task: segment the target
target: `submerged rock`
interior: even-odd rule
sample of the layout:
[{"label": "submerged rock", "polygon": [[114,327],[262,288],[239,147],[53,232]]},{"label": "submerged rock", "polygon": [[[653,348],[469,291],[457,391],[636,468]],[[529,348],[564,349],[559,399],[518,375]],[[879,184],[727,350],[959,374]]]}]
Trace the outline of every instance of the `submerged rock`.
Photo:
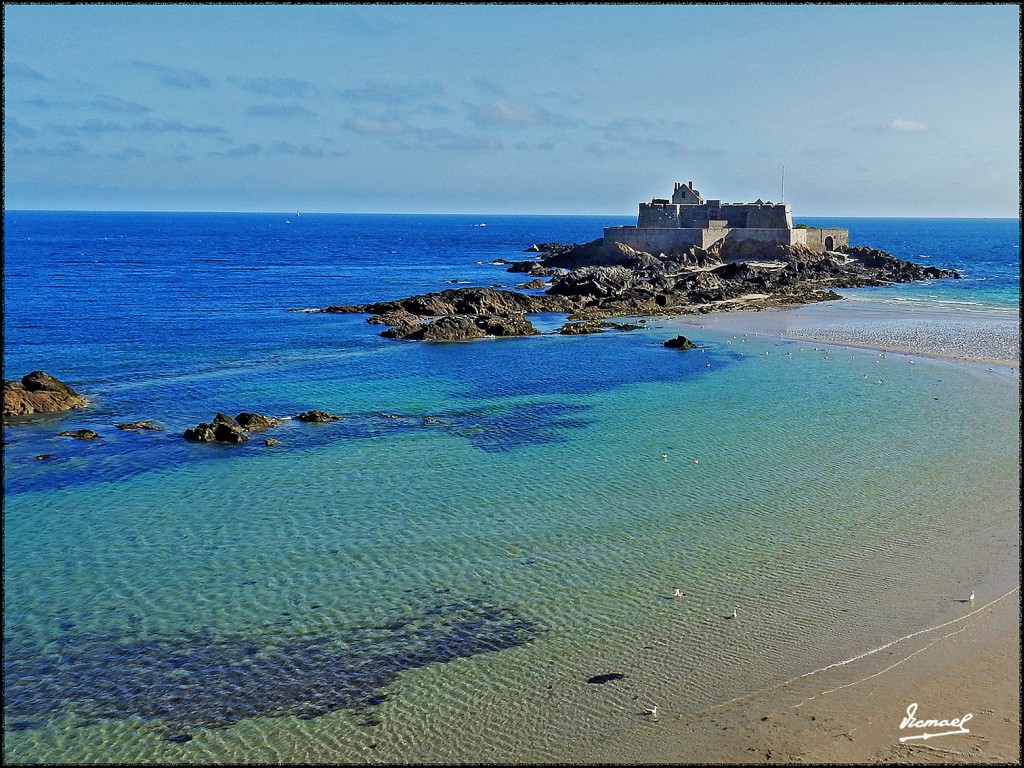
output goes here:
[{"label": "submerged rock", "polygon": [[80,440],[94,440],[99,438],[102,436],[90,429],[81,429],[73,431],[65,431],[58,433],[58,436],[68,436]]},{"label": "submerged rock", "polygon": [[118,429],[130,431],[162,431],[162,427],[157,425],[152,421],[148,420],[126,423],[115,423],[115,425]]},{"label": "submerged rock", "polygon": [[605,673],[607,674],[596,675],[588,679],[586,683],[595,684],[602,684],[613,681],[621,680],[626,678],[626,675],[622,673]]},{"label": "submerged rock", "polygon": [[25,375],[20,382],[3,379],[3,417],[29,415],[35,413],[45,413],[60,412],[89,406],[89,401],[63,382],[40,370]]}]

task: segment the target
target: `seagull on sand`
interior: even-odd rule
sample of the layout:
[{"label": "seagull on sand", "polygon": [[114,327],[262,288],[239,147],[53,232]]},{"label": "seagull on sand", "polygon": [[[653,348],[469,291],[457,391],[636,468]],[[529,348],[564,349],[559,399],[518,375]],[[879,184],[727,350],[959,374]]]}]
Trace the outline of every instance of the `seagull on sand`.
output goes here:
[{"label": "seagull on sand", "polygon": [[969,596],[968,600],[972,602],[975,600],[975,593],[972,589],[972,591]]},{"label": "seagull on sand", "polygon": [[673,593],[673,597],[676,598],[680,598],[685,596],[685,594],[681,592],[680,588],[675,588]]},{"label": "seagull on sand", "polygon": [[651,708],[646,709],[644,713],[650,715],[654,718],[657,718],[657,712],[658,708],[656,705]]},{"label": "seagull on sand", "polygon": [[735,619],[737,619],[737,611],[734,609],[730,618]]}]

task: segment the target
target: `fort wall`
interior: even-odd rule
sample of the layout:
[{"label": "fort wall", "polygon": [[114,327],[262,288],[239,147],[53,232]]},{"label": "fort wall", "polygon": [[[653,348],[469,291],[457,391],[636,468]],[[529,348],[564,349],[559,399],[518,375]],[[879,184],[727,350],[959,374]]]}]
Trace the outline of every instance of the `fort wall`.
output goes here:
[{"label": "fort wall", "polygon": [[638,250],[654,253],[668,253],[682,251],[694,246],[706,249],[716,242],[727,238],[731,241],[751,240],[768,244],[797,245],[821,252],[848,245],[848,230],[836,228],[793,228],[789,204],[757,201],[753,203],[723,203],[719,200],[704,200],[689,181],[686,185],[676,182],[671,200],[655,198],[649,203],[639,203],[637,226],[605,227],[605,239],[627,245]]},{"label": "fort wall", "polygon": [[642,227],[621,226],[604,228],[605,240],[622,243],[638,250],[654,254],[684,251],[694,246],[706,249],[716,242],[727,238],[731,241],[751,240],[767,244],[797,245],[806,247],[815,252],[822,252],[848,245],[848,230],[835,228],[823,229],[814,228],[804,229],[766,228],[713,226],[701,228],[656,227]]}]

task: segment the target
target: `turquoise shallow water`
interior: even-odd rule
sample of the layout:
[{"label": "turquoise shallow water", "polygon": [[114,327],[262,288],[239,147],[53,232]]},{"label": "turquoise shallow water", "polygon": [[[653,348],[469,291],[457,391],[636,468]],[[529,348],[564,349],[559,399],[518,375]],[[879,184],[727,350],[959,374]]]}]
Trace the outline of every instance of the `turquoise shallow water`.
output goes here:
[{"label": "turquoise shallow water", "polygon": [[[1015,528],[1019,510],[1019,404],[1016,384],[984,368],[702,330],[690,333],[702,348],[679,354],[660,345],[677,330],[656,320],[650,330],[578,338],[542,337],[451,345],[388,344],[358,317],[271,312],[251,310],[265,345],[208,346],[194,359],[177,355],[172,337],[141,370],[93,364],[75,385],[97,395],[90,410],[6,430],[4,521],[5,752],[12,761],[562,761],[594,736],[642,728],[644,707],[683,714],[762,688],[959,615],[966,590],[994,591],[1006,576],[1007,562],[978,555]],[[205,446],[182,442],[180,431],[220,410],[292,414],[312,406],[347,414],[345,422],[312,426],[291,420],[272,432],[281,445]],[[153,417],[167,429],[157,433],[119,433],[112,421]],[[86,444],[53,435],[82,425],[97,429],[103,440]],[[587,678],[612,672],[625,677],[599,686]]]}]

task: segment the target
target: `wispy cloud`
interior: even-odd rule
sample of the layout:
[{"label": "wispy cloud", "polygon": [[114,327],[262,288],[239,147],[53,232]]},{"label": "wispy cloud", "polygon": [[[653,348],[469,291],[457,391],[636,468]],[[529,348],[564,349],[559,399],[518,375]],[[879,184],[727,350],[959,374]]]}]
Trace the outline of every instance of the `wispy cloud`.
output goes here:
[{"label": "wispy cloud", "polygon": [[159,133],[170,132],[181,132],[197,134],[222,134],[226,132],[223,128],[212,126],[187,126],[178,121],[159,118],[152,118],[136,126],[137,129],[142,131]]},{"label": "wispy cloud", "polygon": [[47,80],[46,76],[34,69],[24,64],[17,62],[9,62],[4,64],[4,75],[7,77],[14,77],[33,80]]},{"label": "wispy cloud", "polygon": [[429,147],[446,151],[472,151],[501,149],[504,145],[497,137],[486,135],[465,135],[456,133],[446,128],[428,128],[416,126],[404,121],[393,119],[374,120],[370,119],[350,119],[343,125],[346,129],[361,135],[381,137],[394,149],[417,149]]},{"label": "wispy cloud", "polygon": [[272,104],[270,105],[254,105],[247,110],[248,116],[263,117],[286,117],[303,115],[304,116],[315,116],[316,113],[306,108],[296,105],[288,105]]},{"label": "wispy cloud", "polygon": [[88,119],[79,125],[76,130],[80,132],[93,134],[123,131],[125,128],[122,124],[114,122],[95,119]]},{"label": "wispy cloud", "polygon": [[529,106],[517,106],[504,101],[497,101],[487,104],[476,106],[471,109],[471,117],[477,124],[519,127],[537,126],[564,123],[564,120],[541,108]]},{"label": "wispy cloud", "polygon": [[108,153],[108,157],[119,160],[126,160],[145,156],[145,152],[138,148],[134,147],[126,147],[121,150],[114,152]]},{"label": "wispy cloud", "polygon": [[585,152],[599,156],[606,156],[621,155],[626,153],[625,148],[620,145],[607,143],[589,143],[584,148]]},{"label": "wispy cloud", "polygon": [[91,102],[92,106],[111,112],[122,113],[145,113],[151,111],[149,107],[112,96],[101,95]]},{"label": "wispy cloud", "polygon": [[251,143],[236,147],[224,151],[212,151],[207,154],[210,156],[240,157],[253,155],[259,153],[262,149],[260,145],[255,143]]},{"label": "wispy cloud", "polygon": [[885,130],[897,133],[912,133],[928,131],[929,127],[925,124],[920,122],[909,120],[905,120],[901,118],[896,118],[885,124]]},{"label": "wispy cloud", "polygon": [[239,85],[243,90],[263,96],[287,98],[301,98],[309,94],[318,92],[314,85],[308,81],[291,78],[252,78],[240,83],[236,80],[231,81]]},{"label": "wispy cloud", "polygon": [[505,90],[500,86],[490,81],[481,79],[475,79],[471,82],[478,90],[490,96],[501,99],[506,97]]},{"label": "wispy cloud", "polygon": [[503,143],[499,138],[489,135],[469,136],[455,133],[445,129],[435,129],[421,132],[421,139],[432,144],[439,149],[447,151],[465,151],[494,150],[503,148]]},{"label": "wispy cloud", "polygon": [[337,96],[348,101],[371,102],[390,104],[401,104],[437,98],[443,94],[443,89],[440,84],[435,81],[423,81],[415,84],[395,83],[376,81],[370,81],[361,86],[347,89],[339,89],[334,92]]},{"label": "wispy cloud", "polygon": [[348,120],[343,124],[346,129],[361,135],[376,136],[393,136],[412,132],[411,126],[399,120],[378,120],[357,118]]},{"label": "wispy cloud", "polygon": [[192,90],[212,87],[209,78],[195,71],[187,69],[179,69],[153,63],[134,60],[133,64],[140,68],[157,73],[162,84],[181,89]]},{"label": "wispy cloud", "polygon": [[315,145],[304,145],[298,146],[285,141],[275,141],[272,145],[273,152],[304,157],[323,157],[325,153],[322,148]]},{"label": "wispy cloud", "polygon": [[14,117],[5,116],[3,121],[4,129],[4,133],[9,136],[18,136],[28,138],[34,137],[38,134],[37,130],[23,124]]},{"label": "wispy cloud", "polygon": [[21,148],[14,151],[18,154],[23,155],[45,157],[69,157],[82,154],[86,152],[85,146],[77,142],[65,141],[54,146],[29,148]]}]

